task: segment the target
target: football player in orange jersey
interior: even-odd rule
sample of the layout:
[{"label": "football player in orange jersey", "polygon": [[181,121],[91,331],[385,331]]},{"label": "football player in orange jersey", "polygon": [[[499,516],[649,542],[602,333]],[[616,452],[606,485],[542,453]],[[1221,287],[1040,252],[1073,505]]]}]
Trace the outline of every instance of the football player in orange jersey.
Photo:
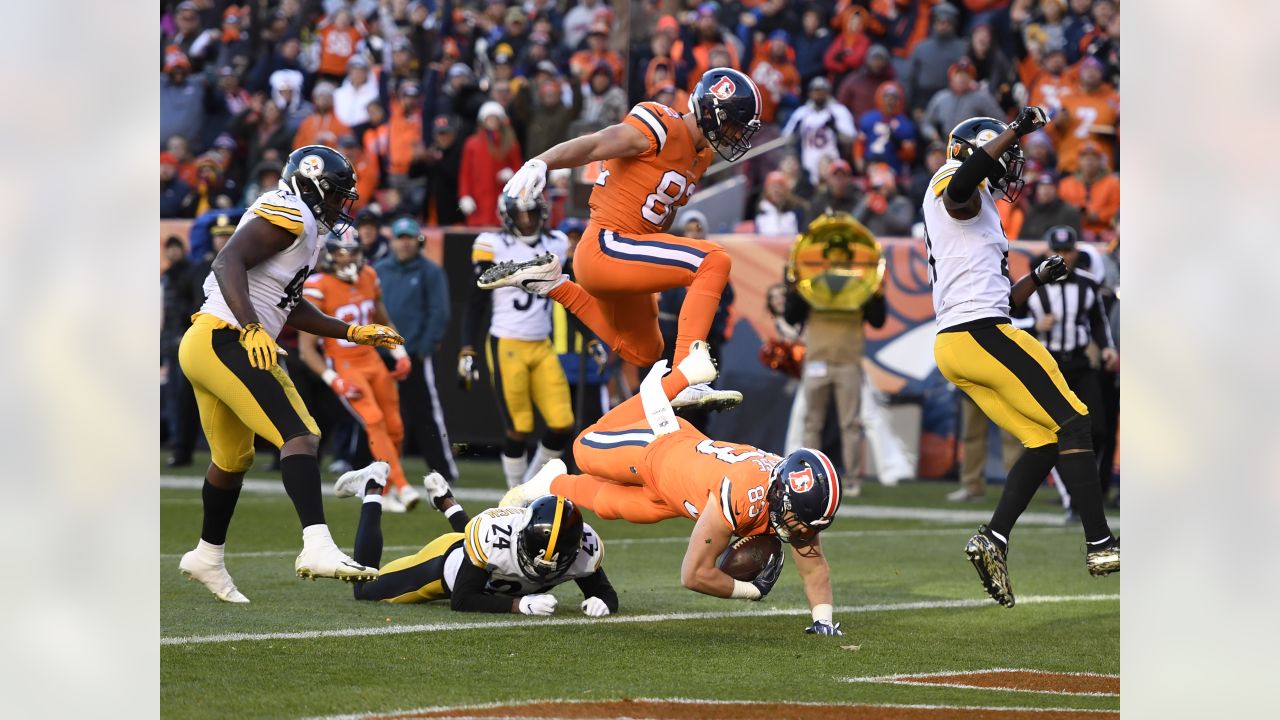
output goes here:
[{"label": "football player in orange jersey", "polygon": [[[411,360],[402,346],[391,351],[396,363],[394,372],[390,372],[375,349],[340,339],[324,338],[322,353],[315,336],[299,331],[299,346],[303,361],[332,388],[339,399],[364,426],[373,458],[389,463],[391,487],[387,488],[386,508],[401,512],[413,509],[420,502],[420,494],[406,482],[400,460],[404,429],[400,413],[397,381],[404,379],[411,370]],[[377,273],[363,262],[361,243],[349,227],[340,235],[330,234],[326,240],[323,271],[312,274],[304,284],[303,295],[324,312],[343,320],[365,324],[371,321],[391,327],[391,322],[381,299],[381,291]]]},{"label": "football player in orange jersey", "polygon": [[790,546],[814,620],[805,632],[840,636],[839,623],[832,623],[832,592],[827,564],[817,534],[831,525],[841,502],[841,482],[830,460],[819,450],[803,448],[783,457],[747,445],[710,440],[687,421],[674,415],[670,400],[691,383],[712,381],[717,374],[705,341],[694,341],[682,362],[665,378],[666,360],[657,363],[642,383],[640,393],[619,405],[578,436],[573,454],[583,474],[569,475],[562,460],[552,460],[528,482],[509,491],[499,504],[521,506],[547,493],[561,495],[605,518],[648,524],[682,516],[695,521],[680,572],[683,586],[715,597],[760,600],[769,592],[780,574],[784,556],[778,553],[750,582],[733,579],[715,564],[735,536],[742,538],[771,533]]},{"label": "football player in orange jersey", "polygon": [[[751,148],[750,138],[760,129],[761,93],[744,73],[720,66],[704,73],[689,101],[691,112],[683,114],[655,102],[638,103],[621,122],[592,134],[566,141],[529,160],[508,182],[503,192],[526,202],[542,193],[548,171],[605,161],[590,199],[591,217],[574,257],[575,283],[562,274],[559,260],[549,253],[522,263],[499,263],[481,275],[477,284],[484,289],[512,286],[555,300],[579,318],[627,362],[647,368],[663,354],[655,293],[682,286],[689,289],[680,312],[674,362],[680,364],[695,339],[705,341],[732,265],[727,251],[714,242],[684,238],[667,233],[678,208],[685,205],[711,161],[713,149],[730,162],[739,159]],[[689,387],[672,405],[730,408],[742,400],[737,391],[714,391],[700,384]]]}]

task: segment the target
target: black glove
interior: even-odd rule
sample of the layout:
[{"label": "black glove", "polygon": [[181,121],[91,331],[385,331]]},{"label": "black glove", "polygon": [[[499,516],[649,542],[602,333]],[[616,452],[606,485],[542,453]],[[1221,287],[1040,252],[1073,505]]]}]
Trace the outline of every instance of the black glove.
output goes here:
[{"label": "black glove", "polygon": [[1019,138],[1043,128],[1049,121],[1048,116],[1044,110],[1037,106],[1029,106],[1023,108],[1013,122],[1009,126]]},{"label": "black glove", "polygon": [[1038,286],[1056,282],[1066,277],[1068,273],[1068,269],[1062,257],[1054,255],[1041,262],[1035,269],[1032,274],[1033,281]]},{"label": "black glove", "polygon": [[803,631],[807,634],[812,634],[830,636],[843,636],[839,622],[832,624],[820,620],[816,620],[808,627]]},{"label": "black glove", "polygon": [[763,599],[770,591],[779,577],[784,564],[784,553],[778,551],[764,566],[759,573],[751,582],[760,592],[760,599]]}]

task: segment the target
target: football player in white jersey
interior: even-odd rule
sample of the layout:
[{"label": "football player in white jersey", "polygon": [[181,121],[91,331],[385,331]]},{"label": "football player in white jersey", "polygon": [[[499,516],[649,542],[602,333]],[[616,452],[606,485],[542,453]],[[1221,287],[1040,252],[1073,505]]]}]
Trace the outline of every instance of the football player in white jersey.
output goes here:
[{"label": "football player in white jersey", "polygon": [[[453,611],[552,615],[558,603],[549,590],[572,579],[583,593],[581,612],[593,618],[618,612],[619,600],[602,567],[604,542],[582,519],[581,511],[569,499],[548,494],[537,499],[528,507],[503,507],[488,509],[470,519],[440,474],[432,473],[423,478],[427,496],[446,517],[454,531],[433,539],[416,553],[384,564],[377,579],[355,584],[355,599],[414,604],[448,598]],[[373,566],[380,564],[383,541],[380,525],[383,497],[381,493],[390,471],[386,462],[376,462],[367,467],[344,474],[335,485],[336,496],[364,498],[355,540],[354,557],[360,562]]]},{"label": "football player in white jersey", "polygon": [[204,584],[219,600],[246,603],[223,564],[226,535],[246,471],[253,465],[255,433],[280,448],[282,481],[302,524],[303,547],[294,564],[299,577],[328,577],[350,580],[376,578],[377,570],[352,561],[333,541],[323,514],[317,453],[319,430],[279,362],[276,338],[285,324],[315,335],[345,339],[365,345],[396,347],[404,342],[392,329],[381,325],[351,325],[322,313],[302,297],[303,286],[324,247],[320,238],[352,222],[346,211],[357,197],[355,172],[343,154],[322,145],[302,146],[289,155],[278,189],[263,194],[246,212],[224,249],[219,253],[204,284],[206,299],[181,341],[178,360],[193,386],[203,428],[213,456],[203,488],[203,525],[198,546],[183,556],[178,566],[183,574]]},{"label": "football player in white jersey", "polygon": [[1026,449],[1011,471],[990,525],[982,525],[966,544],[966,552],[988,593],[1006,608],[1015,605],[1006,565],[1009,533],[1049,471],[1055,464],[1073,498],[1077,498],[1087,544],[1086,568],[1096,577],[1119,571],[1119,540],[1112,536],[1105,514],[1090,433],[1089,410],[1068,387],[1055,361],[1035,338],[1010,324],[1010,307],[1025,302],[1038,285],[1063,279],[1068,271],[1061,257],[1050,257],[1014,285],[1008,273],[1008,245],[995,204],[997,197],[1013,203],[1022,188],[1023,155],[1018,139],[1045,126],[1048,120],[1044,109],[1027,106],[1010,125],[992,118],[972,118],[957,125],[948,138],[947,161],[934,175],[923,203],[928,257],[937,325],[934,353],[940,372],[976,402],[991,420],[1020,439]]},{"label": "football player in white jersey", "polygon": [[[458,372],[462,386],[468,390],[479,376],[476,365],[477,347],[484,339],[486,323],[489,337],[486,349],[491,380],[505,427],[505,442],[501,461],[509,488],[523,483],[549,460],[561,457],[572,436],[574,421],[568,382],[551,341],[553,329],[552,300],[515,287],[502,287],[491,290],[474,288],[463,320]],[[568,252],[568,239],[561,231],[545,229],[549,208],[541,193],[526,201],[503,194],[499,197],[498,208],[504,231],[479,233],[473,245],[472,260],[476,278],[498,262],[522,263],[550,252],[563,264]],[[526,438],[534,431],[534,406],[548,426],[531,464],[527,461]]]}]

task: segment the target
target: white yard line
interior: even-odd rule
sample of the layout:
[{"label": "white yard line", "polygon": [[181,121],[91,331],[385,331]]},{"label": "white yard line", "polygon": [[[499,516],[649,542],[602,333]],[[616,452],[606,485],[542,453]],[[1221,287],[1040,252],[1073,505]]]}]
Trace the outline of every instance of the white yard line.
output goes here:
[{"label": "white yard line", "polygon": [[[302,640],[322,638],[354,637],[526,627],[548,627],[568,625],[644,623],[729,618],[809,615],[809,608],[771,608],[760,610],[690,612],[608,616],[601,618],[567,618],[508,620],[481,622],[448,622],[395,626],[350,627],[341,629],[262,633],[234,633],[207,635],[161,637],[161,646],[277,640]],[[989,599],[958,599],[837,607],[834,612],[846,614],[992,606]],[[1091,594],[1056,596],[1030,596],[1018,599],[1020,604],[1119,601],[1119,594]]]}]

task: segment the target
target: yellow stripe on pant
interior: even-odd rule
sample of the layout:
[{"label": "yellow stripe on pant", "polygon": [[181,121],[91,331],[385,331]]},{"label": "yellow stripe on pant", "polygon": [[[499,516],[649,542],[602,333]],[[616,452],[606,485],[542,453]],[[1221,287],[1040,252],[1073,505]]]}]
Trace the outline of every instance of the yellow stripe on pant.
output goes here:
[{"label": "yellow stripe on pant", "polygon": [[1031,335],[1005,322],[969,330],[937,333],[934,347],[935,360],[944,377],[968,394],[992,421],[1015,436],[1027,448],[1057,443],[1057,429],[1074,414],[1087,415],[1089,410],[1068,387],[1056,362],[1044,347]]}]

